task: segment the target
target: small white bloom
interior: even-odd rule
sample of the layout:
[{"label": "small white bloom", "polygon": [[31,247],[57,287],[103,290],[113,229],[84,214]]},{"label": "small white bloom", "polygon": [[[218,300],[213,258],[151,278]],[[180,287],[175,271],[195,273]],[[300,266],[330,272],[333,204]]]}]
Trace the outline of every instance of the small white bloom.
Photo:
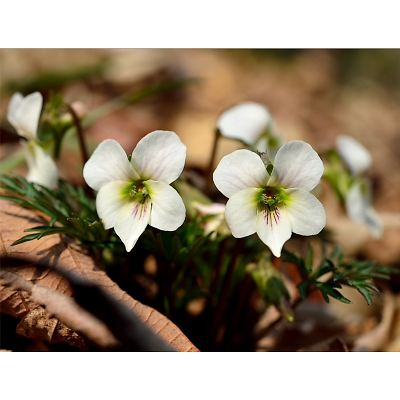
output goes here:
[{"label": "small white bloom", "polygon": [[356,181],[351,187],[347,195],[345,202],[346,210],[348,215],[353,221],[366,224],[372,233],[373,237],[377,239],[382,236],[383,226],[381,219],[378,216],[372,206],[372,200],[370,184],[366,181]]},{"label": "small white bloom", "polygon": [[345,199],[345,203],[347,214],[353,221],[366,224],[372,233],[373,237],[380,238],[383,230],[383,225],[381,220],[373,208],[372,203],[372,193],[369,179],[365,176],[372,164],[372,157],[368,150],[355,139],[349,136],[341,135],[337,139],[337,145],[340,156],[354,178]]},{"label": "small white bloom", "polygon": [[228,109],[221,114],[217,121],[217,126],[222,136],[233,139],[239,140],[257,150],[268,153],[269,158],[273,160],[278,150],[282,145],[283,141],[280,135],[276,133],[273,119],[267,107],[261,104],[253,102],[243,102]]},{"label": "small white bloom", "polygon": [[98,191],[96,202],[97,211],[106,229],[114,227],[115,231],[125,245],[127,251],[131,251],[148,224],[161,230],[170,231],[176,230],[184,221],[186,212],[184,204],[179,194],[169,184],[177,179],[183,170],[186,157],[186,147],[174,132],[166,131],[155,131],[142,138],[133,151],[131,161],[129,161],[125,152],[117,141],[109,139],[104,141],[99,145],[85,165],[83,172],[84,179],[91,188]]},{"label": "small white bloom", "polygon": [[21,142],[21,144],[24,148],[24,152],[29,169],[26,179],[27,181],[37,183],[49,189],[54,189],[58,180],[58,170],[56,164],[49,154],[44,151],[33,139],[27,142]]},{"label": "small white bloom", "polygon": [[28,139],[37,139],[37,130],[43,102],[43,97],[38,91],[24,97],[23,97],[21,93],[16,93],[11,97],[7,114],[7,118],[10,123],[17,131],[19,135]]},{"label": "small white bloom", "polygon": [[257,154],[248,150],[238,150],[223,158],[214,172],[214,182],[218,189],[229,199],[226,206],[225,215],[227,223],[234,237],[239,238],[251,235],[256,232],[260,238],[271,250],[276,257],[280,257],[283,245],[291,236],[292,232],[306,236],[318,234],[326,224],[326,214],[323,206],[310,192],[319,182],[324,170],[323,163],[318,155],[309,144],[301,141],[293,141],[283,145],[276,154],[274,166],[271,176],[267,172],[265,164]]},{"label": "small white bloom", "polygon": [[52,190],[56,186],[58,179],[58,169],[53,159],[43,149],[37,142],[37,132],[43,101],[42,95],[37,91],[25,97],[19,93],[15,93],[11,98],[8,109],[7,118],[10,123],[16,130],[19,135],[28,140],[26,141],[21,141],[29,169],[27,181],[37,183]]},{"label": "small white bloom", "polygon": [[349,136],[345,135],[339,135],[336,141],[340,157],[351,172],[353,176],[357,176],[363,174],[368,171],[372,164],[372,159],[370,154],[368,150],[363,146],[355,139]]},{"label": "small white bloom", "polygon": [[222,235],[229,235],[230,233],[225,221],[225,204],[216,203],[208,204],[204,204],[194,201],[192,205],[199,213],[203,217],[208,217],[204,224],[203,229],[206,236],[212,232],[214,233],[210,236],[214,239],[218,233]]}]

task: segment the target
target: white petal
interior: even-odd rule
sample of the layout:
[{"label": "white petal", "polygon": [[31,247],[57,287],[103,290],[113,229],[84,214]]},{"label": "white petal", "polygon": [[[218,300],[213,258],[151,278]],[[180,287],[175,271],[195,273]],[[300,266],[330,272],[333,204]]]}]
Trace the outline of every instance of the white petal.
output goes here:
[{"label": "white petal", "polygon": [[285,203],[286,210],[290,218],[293,232],[301,235],[308,236],[318,234],[326,224],[326,215],[324,207],[318,199],[307,191],[300,189],[290,189],[286,191],[290,198],[289,202]]},{"label": "white petal", "polygon": [[203,204],[196,201],[192,201],[192,207],[200,212],[200,214],[204,216],[225,214],[225,211],[226,205],[224,204],[219,203]]},{"label": "white petal", "polygon": [[20,93],[15,93],[11,98],[9,103],[7,115],[7,120],[8,118],[9,123],[15,127],[17,125],[17,121],[15,115],[18,108],[20,104],[23,99],[23,95]]},{"label": "white petal", "polygon": [[322,161],[319,156],[309,144],[302,141],[292,141],[283,145],[276,154],[273,171],[268,185],[286,188],[301,188],[310,191],[319,183],[324,171],[324,167]]},{"label": "white petal", "polygon": [[174,231],[182,225],[185,219],[186,211],[184,204],[181,197],[176,190],[169,185],[163,182],[149,180],[144,182],[150,196],[152,204],[152,207],[149,224],[158,229],[166,231]]},{"label": "white petal", "polygon": [[280,257],[282,248],[284,244],[291,236],[292,232],[290,219],[284,207],[282,208],[277,208],[274,213],[268,213],[258,210],[257,219],[256,231],[260,239],[269,247],[271,251],[276,257]]},{"label": "white petal", "polygon": [[366,198],[363,195],[361,189],[361,182],[355,182],[351,187],[347,195],[345,204],[347,213],[350,218],[356,222],[363,223],[365,222],[365,210],[367,206]]},{"label": "white petal", "polygon": [[258,188],[266,185],[269,177],[264,164],[259,156],[255,153],[244,149],[234,151],[234,152],[222,158],[213,175],[214,182],[219,191],[228,198],[239,191],[248,188]]},{"label": "white petal", "polygon": [[96,198],[96,208],[100,218],[101,218],[105,228],[108,229],[114,227],[117,221],[119,213],[128,200],[132,200],[127,196],[127,191],[132,184],[131,182],[123,181],[114,181],[106,184],[100,188]]},{"label": "white petal", "polygon": [[29,139],[35,139],[37,135],[37,130],[43,102],[43,97],[39,92],[35,92],[25,97],[17,93],[13,96],[10,102],[8,116],[9,121],[17,131],[19,135]]},{"label": "white petal", "polygon": [[366,209],[366,214],[365,216],[366,218],[365,222],[369,228],[374,238],[378,239],[381,238],[383,231],[383,224],[380,218],[375,211],[372,206],[371,206]]},{"label": "white petal", "polygon": [[83,170],[83,176],[87,184],[94,190],[99,190],[104,185],[113,181],[128,181],[139,180],[140,178],[130,163],[125,152],[119,143],[111,139],[107,139],[102,142],[95,150],[90,158],[86,163]]},{"label": "white petal", "polygon": [[272,122],[272,118],[267,108],[260,104],[253,102],[245,102],[230,108],[221,114],[217,122],[217,126],[222,136],[229,138],[240,140],[246,144],[253,145],[262,133],[264,133],[269,127]]},{"label": "white petal", "polygon": [[151,202],[149,198],[143,203],[136,201],[127,201],[120,211],[114,228],[116,233],[124,244],[127,252],[131,251],[142,233],[143,233],[147,226],[150,218],[151,206]]},{"label": "white petal", "polygon": [[367,149],[363,146],[355,139],[349,136],[345,135],[339,135],[336,141],[339,153],[343,161],[349,169],[351,173],[355,176],[365,173],[372,165],[372,159],[370,154]]},{"label": "white petal", "polygon": [[49,189],[54,189],[57,183],[59,175],[57,166],[51,156],[41,147],[35,141],[31,141],[28,144],[25,142],[20,143],[25,147],[25,153],[26,159],[29,169],[27,176],[27,181],[37,183]]},{"label": "white petal", "polygon": [[175,133],[170,131],[154,131],[142,138],[137,145],[132,154],[131,162],[134,168],[145,181],[149,179],[169,183],[174,181],[179,177],[183,170],[186,158],[186,147]]},{"label": "white petal", "polygon": [[234,194],[227,202],[225,212],[225,218],[233,236],[239,238],[251,235],[256,232],[257,212],[257,197],[261,189],[251,188],[247,188]]},{"label": "white petal", "polygon": [[367,183],[363,194],[361,182],[355,182],[350,189],[347,195],[345,205],[348,216],[354,221],[359,223],[363,223],[367,225],[375,238],[381,237],[383,228],[382,222],[374,210],[372,206],[371,190]]}]

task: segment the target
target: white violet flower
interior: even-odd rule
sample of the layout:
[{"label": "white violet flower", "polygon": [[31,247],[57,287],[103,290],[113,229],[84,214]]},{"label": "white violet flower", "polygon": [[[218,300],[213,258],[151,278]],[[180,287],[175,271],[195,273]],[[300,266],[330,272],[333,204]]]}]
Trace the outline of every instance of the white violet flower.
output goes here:
[{"label": "white violet flower", "polygon": [[363,146],[355,139],[349,136],[345,135],[338,135],[336,142],[339,154],[345,164],[351,172],[353,176],[357,176],[366,173],[372,165],[372,158],[368,150]]},{"label": "white violet flower", "polygon": [[347,214],[353,221],[366,224],[370,230],[374,238],[379,239],[382,235],[383,225],[381,220],[375,211],[372,204],[372,194],[371,185],[368,178],[365,176],[372,164],[372,157],[368,150],[355,139],[349,136],[343,135],[339,135],[337,139],[337,145],[339,154],[345,164],[351,173],[354,179],[350,187],[345,200],[345,205]]},{"label": "white violet flower", "polygon": [[172,231],[181,226],[185,219],[186,211],[182,199],[176,190],[169,185],[180,176],[184,167],[186,156],[186,147],[174,132],[166,131],[154,131],[141,139],[134,150],[130,161],[120,144],[114,140],[108,139],[100,143],[84,167],[83,174],[85,180],[92,189],[97,190],[96,207],[99,215],[103,222],[105,229],[113,228],[124,244],[128,253],[132,249],[148,224],[153,227],[166,231]]},{"label": "white violet flower", "polygon": [[273,119],[267,107],[261,104],[254,102],[243,102],[228,109],[221,114],[217,121],[217,127],[223,137],[239,140],[257,150],[268,153],[270,160],[273,160],[278,150],[282,146],[283,141],[280,135],[276,133]]},{"label": "white violet flower", "polygon": [[302,141],[292,141],[283,145],[276,154],[273,171],[270,176],[267,171],[266,166],[259,155],[249,150],[238,150],[224,157],[217,167],[214,173],[214,182],[218,189],[229,199],[226,206],[225,217],[233,236],[239,238],[256,233],[259,237],[270,249],[276,257],[280,257],[283,245],[291,236],[292,232],[306,236],[318,234],[326,224],[326,214],[323,206],[317,198],[309,193],[319,182],[323,174],[324,167],[320,158],[310,145]]},{"label": "white violet flower", "polygon": [[20,142],[24,149],[25,156],[29,169],[27,181],[37,183],[52,190],[56,186],[58,179],[58,169],[52,157],[38,144],[37,137],[37,132],[43,101],[43,97],[38,91],[25,97],[19,93],[15,93],[11,98],[8,109],[7,118],[10,123],[16,130],[19,135],[28,140]]},{"label": "white violet flower", "polygon": [[214,239],[217,237],[217,234],[225,235],[229,235],[230,231],[227,226],[225,220],[225,211],[226,205],[218,203],[205,204],[195,201],[191,204],[198,212],[201,217],[207,217],[207,218],[203,226],[204,232],[206,236],[212,232],[211,238]]},{"label": "white violet flower", "polygon": [[348,215],[353,221],[366,224],[370,230],[374,238],[378,239],[382,236],[383,226],[382,221],[375,211],[372,205],[372,199],[370,183],[365,180],[356,180],[350,188],[345,201],[346,211]]}]

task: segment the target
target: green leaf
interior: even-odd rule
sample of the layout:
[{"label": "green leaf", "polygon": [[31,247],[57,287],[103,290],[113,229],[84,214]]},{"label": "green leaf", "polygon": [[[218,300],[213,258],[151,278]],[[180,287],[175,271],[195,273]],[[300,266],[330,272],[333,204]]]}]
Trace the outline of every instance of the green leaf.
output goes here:
[{"label": "green leaf", "polygon": [[[326,302],[329,303],[329,299],[328,295],[342,302],[347,304],[351,304],[351,301],[343,296],[339,291],[335,289],[333,285],[328,283],[316,282],[316,286],[321,292]],[[338,287],[341,288],[341,286]]]}]

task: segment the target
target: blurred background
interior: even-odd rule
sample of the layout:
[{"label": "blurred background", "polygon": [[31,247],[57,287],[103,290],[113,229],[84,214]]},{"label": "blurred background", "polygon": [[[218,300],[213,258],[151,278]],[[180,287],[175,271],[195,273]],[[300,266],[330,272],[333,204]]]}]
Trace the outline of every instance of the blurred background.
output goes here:
[{"label": "blurred background", "polygon": [[[156,129],[176,131],[188,150],[187,167],[197,170],[205,170],[210,158],[215,122],[222,111],[235,103],[246,101],[256,101],[266,105],[274,117],[278,131],[286,141],[297,139],[308,141],[318,153],[334,147],[336,136],[342,134],[353,136],[371,152],[374,163],[369,175],[373,182],[374,206],[384,223],[384,234],[380,240],[373,239],[365,226],[350,221],[327,186],[322,185],[321,199],[327,211],[328,225],[346,254],[400,268],[400,50],[390,49],[328,49],[286,49],[280,50],[224,49],[0,49],[1,75],[1,134],[0,161],[18,149],[18,137],[6,119],[8,103],[12,94],[17,91],[25,95],[39,90],[46,99],[52,91],[60,92],[68,103],[81,101],[90,113],[125,94],[170,81],[188,83],[173,90],[168,90],[108,113],[85,129],[92,150],[103,139],[112,138],[120,142],[129,155],[140,138]],[[349,318],[360,318],[375,326],[381,321],[381,305],[378,301],[375,309],[368,308],[361,297],[355,293],[351,307],[334,301],[330,306],[338,316],[345,308]],[[76,148],[72,145],[63,149],[59,165],[62,177],[76,183],[82,183],[82,165]],[[239,143],[223,139],[217,150],[216,165],[222,156],[240,147]],[[389,284],[394,294],[400,290],[400,279],[395,277]],[[24,175],[26,169],[21,165],[17,171]],[[400,338],[400,318],[397,318],[398,332]],[[400,341],[396,345],[400,351]]]}]

